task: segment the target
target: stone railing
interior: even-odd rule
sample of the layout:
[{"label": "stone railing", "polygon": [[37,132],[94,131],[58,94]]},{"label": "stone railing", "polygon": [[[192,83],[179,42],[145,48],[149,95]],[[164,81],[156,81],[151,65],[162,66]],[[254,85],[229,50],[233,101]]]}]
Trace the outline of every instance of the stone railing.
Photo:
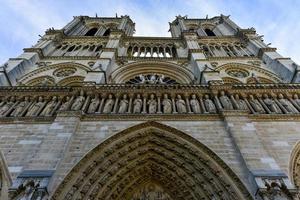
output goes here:
[{"label": "stone railing", "polygon": [[9,120],[15,118],[50,118],[54,116],[58,113],[74,112],[78,112],[83,116],[97,116],[122,117],[130,119],[129,115],[138,118],[142,116],[159,116],[160,118],[181,116],[179,119],[184,119],[194,116],[217,116],[225,111],[239,111],[257,116],[262,115],[278,115],[282,116],[287,115],[299,115],[300,111],[300,100],[297,95],[300,94],[300,85],[293,84],[271,85],[262,84],[260,85],[212,85],[208,86],[202,85],[117,85],[86,86],[82,87],[0,87],[0,95],[1,99],[0,108],[0,115],[1,119]]}]

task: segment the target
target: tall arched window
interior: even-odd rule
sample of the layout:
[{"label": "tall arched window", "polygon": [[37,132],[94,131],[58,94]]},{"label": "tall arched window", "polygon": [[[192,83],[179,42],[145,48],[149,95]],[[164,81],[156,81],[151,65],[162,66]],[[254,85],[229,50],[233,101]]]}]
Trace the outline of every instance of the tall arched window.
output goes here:
[{"label": "tall arched window", "polygon": [[207,28],[204,30],[208,37],[209,36],[216,36],[214,32],[211,30]]},{"label": "tall arched window", "polygon": [[109,28],[104,32],[103,36],[109,36],[111,31]]},{"label": "tall arched window", "polygon": [[92,28],[84,35],[87,36],[94,36],[98,30],[98,28]]}]

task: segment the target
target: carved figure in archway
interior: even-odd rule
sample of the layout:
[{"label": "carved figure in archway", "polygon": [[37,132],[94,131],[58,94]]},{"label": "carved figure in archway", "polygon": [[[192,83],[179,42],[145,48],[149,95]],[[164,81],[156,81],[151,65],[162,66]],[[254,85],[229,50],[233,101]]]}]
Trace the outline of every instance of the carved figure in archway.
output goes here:
[{"label": "carved figure in archway", "polygon": [[66,100],[61,106],[59,110],[61,111],[65,111],[68,110],[71,103],[71,99],[68,95],[66,98]]},{"label": "carved figure in archway", "polygon": [[197,99],[195,94],[192,94],[190,102],[192,112],[196,113],[200,113],[201,112],[200,109],[200,105],[198,100]]},{"label": "carved figure in archway", "polygon": [[282,106],[286,109],[287,112],[294,113],[298,113],[297,109],[295,108],[289,100],[285,99],[283,95],[280,93],[278,96],[278,100]]},{"label": "carved figure in archway", "polygon": [[90,105],[89,105],[87,113],[94,113],[96,110],[100,102],[99,97],[99,95],[95,95],[95,96],[91,101]]},{"label": "carved figure in archway", "polygon": [[229,98],[229,97],[226,96],[224,91],[221,91],[220,94],[220,98],[219,96],[220,102],[225,110],[232,110],[233,108],[232,104]]},{"label": "carved figure in archway", "polygon": [[186,105],[185,101],[182,99],[181,95],[177,95],[176,105],[178,113],[185,113],[187,112]]},{"label": "carved figure in archway", "polygon": [[29,98],[27,95],[25,98],[24,96],[24,101],[20,102],[15,108],[13,112],[12,111],[11,116],[16,117],[21,116],[24,110],[30,103]]},{"label": "carved figure in archway", "polygon": [[237,104],[239,110],[248,110],[248,107],[246,103],[243,99],[240,99],[239,94],[235,94],[235,100]]},{"label": "carved figure in archway", "polygon": [[204,104],[207,111],[207,112],[212,113],[216,113],[216,109],[215,105],[211,99],[210,100],[209,95],[206,94],[204,97]]},{"label": "carved figure in archway", "polygon": [[133,105],[133,113],[141,113],[142,106],[143,104],[140,94],[137,94],[137,95],[133,103],[134,107]]},{"label": "carved figure in archway", "polygon": [[168,98],[168,94],[164,94],[164,97],[162,102],[163,108],[163,113],[168,114],[170,114],[172,111],[172,101]]},{"label": "carved figure in archway", "polygon": [[282,112],[274,100],[269,98],[267,94],[263,94],[263,101],[267,107],[268,107],[271,112],[278,113],[282,113]]},{"label": "carved figure in archway", "polygon": [[15,103],[15,96],[11,96],[13,97],[8,98],[7,102],[0,108],[0,117],[3,117],[6,113]]},{"label": "carved figure in archway", "polygon": [[122,100],[120,102],[118,113],[123,113],[127,112],[129,102],[127,98],[127,96],[128,95],[124,94]]},{"label": "carved figure in archway", "polygon": [[253,95],[249,95],[249,102],[250,104],[253,108],[255,112],[260,113],[265,113],[265,111],[263,107],[257,99],[255,99]]},{"label": "carved figure in archway", "polygon": [[42,110],[41,116],[50,116],[52,112],[53,112],[56,107],[58,102],[57,100],[57,96],[53,96],[51,101],[47,104],[43,111]]},{"label": "carved figure in archway", "polygon": [[151,93],[150,98],[147,103],[149,105],[149,109],[147,110],[149,110],[149,114],[153,114],[156,113],[157,107],[157,102],[154,96],[154,94],[152,94]]},{"label": "carved figure in archway", "polygon": [[293,100],[300,108],[300,100],[297,94],[294,94],[293,99]]},{"label": "carved figure in archway", "polygon": [[39,96],[37,102],[33,103],[29,108],[27,113],[26,116],[37,116],[42,109],[45,103],[43,99],[44,98],[40,96],[40,98]]},{"label": "carved figure in archway", "polygon": [[72,103],[71,109],[72,111],[76,111],[80,110],[83,105],[85,101],[84,93],[82,89],[80,92],[80,95],[76,97],[76,100],[75,98],[73,105]]},{"label": "carved figure in archway", "polygon": [[105,103],[103,110],[103,113],[108,114],[112,112],[112,109],[114,105],[114,101],[115,102],[111,93],[110,95],[109,93],[108,98]]}]

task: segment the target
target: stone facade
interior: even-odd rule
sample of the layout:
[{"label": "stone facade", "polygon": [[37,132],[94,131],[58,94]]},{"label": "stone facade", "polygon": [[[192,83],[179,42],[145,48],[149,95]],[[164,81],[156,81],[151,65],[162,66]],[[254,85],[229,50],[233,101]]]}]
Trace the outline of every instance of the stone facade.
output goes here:
[{"label": "stone facade", "polygon": [[22,55],[5,63],[0,73],[0,199],[121,199],[144,200],[195,199],[255,199],[270,200],[299,199],[300,175],[300,132],[300,102],[299,97],[300,93],[298,65],[288,58],[284,58],[276,52],[275,48],[268,47],[254,29],[242,29],[227,17],[223,15],[208,19],[195,19],[179,16],[170,24],[171,37],[133,37],[135,23],[127,16],[111,18],[77,16],[61,30],[48,29],[43,37],[31,48],[26,48]]}]

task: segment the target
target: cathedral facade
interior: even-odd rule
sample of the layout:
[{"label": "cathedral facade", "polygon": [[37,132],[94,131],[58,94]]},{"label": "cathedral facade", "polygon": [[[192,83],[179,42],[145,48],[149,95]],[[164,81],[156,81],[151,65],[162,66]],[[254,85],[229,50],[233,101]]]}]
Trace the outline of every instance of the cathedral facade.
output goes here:
[{"label": "cathedral facade", "polygon": [[276,50],[263,42],[262,36],[258,35],[254,28],[242,29],[227,16],[222,15],[211,18],[194,19],[179,15],[169,24],[171,37],[134,37],[135,25],[129,16],[103,17],[77,16],[62,29],[49,28],[38,42],[18,57],[9,59],[2,67],[0,73],[0,200],[46,200],[95,200],[242,200],[280,200],[299,199],[300,174],[300,79],[299,66],[289,58],[282,57]]}]

